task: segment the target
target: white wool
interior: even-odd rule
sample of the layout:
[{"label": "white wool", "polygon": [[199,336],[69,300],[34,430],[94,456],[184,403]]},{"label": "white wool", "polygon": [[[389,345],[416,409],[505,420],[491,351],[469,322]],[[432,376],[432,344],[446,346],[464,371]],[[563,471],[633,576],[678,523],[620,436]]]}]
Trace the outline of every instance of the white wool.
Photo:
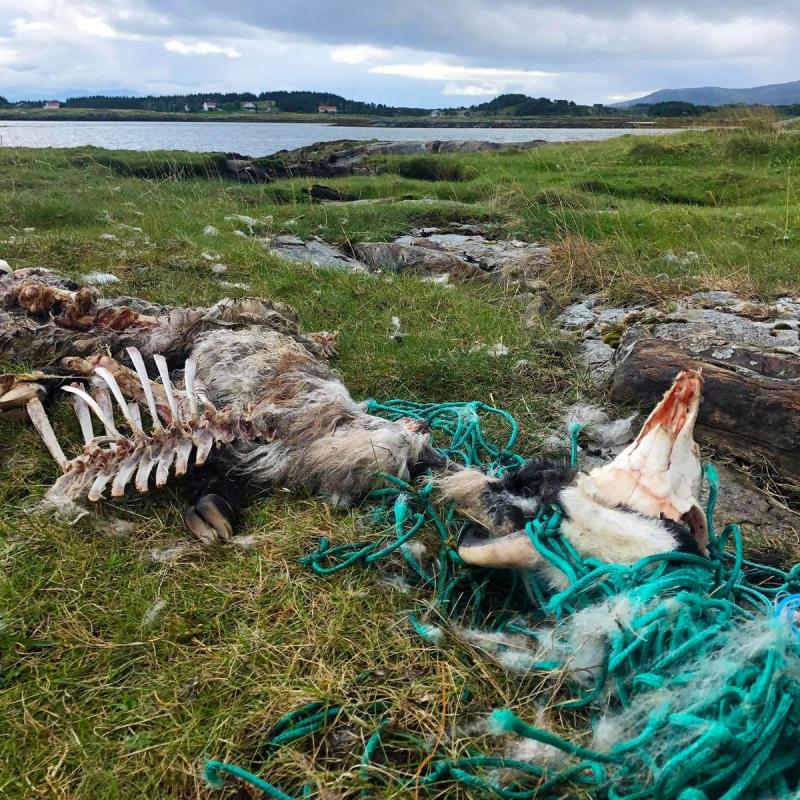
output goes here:
[{"label": "white wool", "polygon": [[176,560],[193,548],[188,541],[178,541],[172,545],[164,548],[159,548],[151,549],[148,555],[150,560],[157,563],[170,563]]},{"label": "white wool", "polygon": [[225,280],[221,280],[219,285],[227,288],[238,289],[244,291],[250,291],[251,287],[249,283],[236,282],[232,282]]},{"label": "white wool", "polygon": [[203,234],[207,236],[217,236],[219,232],[217,228],[210,224],[205,226],[203,230]]},{"label": "white wool", "polygon": [[258,224],[260,222],[252,216],[236,214],[234,215],[228,215],[224,217],[224,221],[237,221],[249,226],[253,226]]},{"label": "white wool", "polygon": [[411,540],[405,543],[406,549],[410,552],[412,556],[419,560],[427,553],[427,548],[422,542],[415,540]]},{"label": "white wool", "polygon": [[455,626],[452,630],[453,634],[461,640],[470,644],[493,658],[505,668],[512,672],[530,672],[535,666],[538,661],[549,657],[550,649],[549,641],[543,647],[524,635],[514,634]]},{"label": "white wool", "polygon": [[565,416],[565,422],[568,428],[575,424],[580,424],[585,435],[592,441],[602,446],[609,447],[624,444],[632,440],[634,433],[635,414],[624,418],[612,420],[604,409],[588,404],[577,403],[569,408]]},{"label": "white wool", "polygon": [[227,265],[220,263],[215,263],[211,265],[211,270],[213,273],[218,275],[223,274],[227,271]]},{"label": "white wool", "polygon": [[208,261],[216,261],[219,257],[218,255],[204,251],[200,254],[202,258]]},{"label": "white wool", "polygon": [[263,537],[258,536],[250,534],[252,535],[243,535],[233,536],[228,543],[237,547],[243,550],[252,549],[256,547]]},{"label": "white wool", "polygon": [[114,274],[101,272],[93,272],[82,276],[81,275],[82,282],[89,285],[98,285],[119,283],[120,279]]},{"label": "white wool", "polygon": [[0,259],[0,273],[5,273],[7,274],[13,271],[8,262],[4,259]]},{"label": "white wool", "polygon": [[411,589],[411,586],[406,579],[399,575],[386,575],[379,580],[379,584],[404,594],[408,593]]},{"label": "white wool", "polygon": [[[777,651],[786,665],[785,669],[795,675],[800,668],[800,659],[796,652],[796,638],[786,625],[769,618],[762,617],[753,620],[739,621],[721,634],[716,634],[718,644],[713,651],[692,660],[683,660],[664,676],[668,682],[659,689],[641,690],[634,695],[632,703],[620,711],[607,713],[595,723],[592,749],[606,753],[611,751],[615,745],[630,741],[640,734],[653,716],[667,704],[675,711],[681,711],[699,700],[712,697],[742,669],[769,648]],[[657,771],[667,760],[698,739],[698,727],[673,725],[668,722],[658,729],[653,737],[648,739],[647,748]],[[652,782],[653,775],[648,767],[637,759],[634,763],[641,763],[641,774],[636,778],[644,785]],[[672,676],[691,674],[691,680],[669,681]]]},{"label": "white wool", "polygon": [[501,342],[498,342],[488,348],[486,352],[490,355],[494,357],[500,357],[507,356],[510,352],[509,348]]},{"label": "white wool", "polygon": [[109,233],[101,233],[98,238],[101,240],[112,241],[117,241],[118,237],[116,235]]},{"label": "white wool", "polygon": [[563,643],[560,646],[566,667],[574,679],[582,686],[589,687],[593,685],[603,666],[610,636],[618,629],[629,625],[634,613],[634,608],[627,595],[619,595],[599,604],[588,607],[572,616],[562,630],[557,630],[556,634]]},{"label": "white wool", "polygon": [[150,606],[145,613],[142,620],[142,625],[146,627],[150,626],[155,622],[167,604],[164,599],[158,598]]},{"label": "white wool", "polygon": [[[675,537],[658,519],[613,508],[608,508],[592,499],[583,487],[588,477],[580,474],[577,483],[563,490],[559,498],[566,513],[561,526],[562,531],[583,558],[592,557],[608,563],[632,564],[644,557],[673,550],[678,546]],[[554,586],[566,586],[566,577],[548,562],[541,565]]]},{"label": "white wool", "polygon": [[[567,753],[553,746],[534,739],[513,735],[509,735],[502,755],[506,758],[531,764],[543,768],[559,769],[569,757]],[[502,787],[523,776],[524,772],[512,768],[494,769],[490,774],[489,779],[492,784]],[[534,721],[534,725],[541,730],[555,733],[548,721],[544,710],[539,708]],[[489,718],[483,720],[483,733],[493,733]]]}]

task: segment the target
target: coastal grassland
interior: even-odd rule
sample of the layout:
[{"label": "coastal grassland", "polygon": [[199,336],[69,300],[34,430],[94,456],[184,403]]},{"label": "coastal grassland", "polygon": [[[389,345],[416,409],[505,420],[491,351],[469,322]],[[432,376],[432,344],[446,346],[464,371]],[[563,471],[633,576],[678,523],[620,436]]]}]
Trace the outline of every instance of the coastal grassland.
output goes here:
[{"label": "coastal grassland", "polygon": [[[455,180],[437,181],[440,167],[408,168],[395,158],[380,161],[381,175],[341,178],[326,183],[378,204],[310,204],[302,191],[311,181],[295,179],[258,187],[221,180],[207,157],[173,153],[104,153],[100,151],[0,150],[0,256],[16,267],[40,265],[77,277],[93,271],[113,272],[122,282],[105,290],[166,302],[208,304],[226,295],[260,294],[294,304],[306,330],[341,330],[340,369],[354,396],[427,400],[479,399],[512,409],[523,426],[520,450],[531,452],[588,384],[568,344],[547,325],[525,328],[519,301],[487,286],[436,286],[398,275],[368,277],[286,263],[266,253],[257,235],[284,232],[342,243],[388,238],[420,225],[477,222],[496,234],[551,241],[556,259],[546,276],[562,301],[578,290],[606,288],[620,296],[667,300],[677,290],[698,286],[731,286],[767,296],[798,286],[800,221],[795,184],[800,140],[791,134],[739,131],[616,140],[469,156],[441,156]],[[500,740],[460,734],[460,726],[494,707],[511,706],[532,720],[537,699],[549,699],[538,676],[512,676],[454,642],[439,650],[410,635],[406,614],[430,607],[430,591],[392,589],[380,569],[358,569],[320,579],[295,561],[325,536],[335,543],[364,539],[366,509],[335,513],[314,499],[277,492],[249,506],[241,528],[256,539],[254,547],[193,549],[166,563],[149,556],[182,540],[183,487],[102,507],[73,527],[28,512],[56,475],[34,432],[24,426],[0,424],[0,798],[206,798],[198,767],[207,756],[251,766],[293,793],[307,780],[320,798],[358,796],[358,753],[376,721],[369,704],[383,700],[395,726],[442,741],[451,756],[473,746],[497,750]],[[347,703],[357,710],[334,736],[264,754],[259,745],[279,715],[314,698]],[[56,411],[56,431],[75,448],[78,432],[64,403]],[[493,358],[473,345],[501,341],[510,349],[508,358]],[[396,751],[383,775],[414,777]],[[374,790],[373,797],[415,797],[415,791],[392,785]],[[389,340],[390,318],[397,315],[408,336],[399,344]],[[223,280],[251,285],[249,290],[224,287],[210,264],[226,264]],[[444,785],[440,797],[480,797],[466,789]],[[258,219],[251,237],[249,224],[224,217],[237,214]],[[233,789],[217,797],[247,797]]]}]

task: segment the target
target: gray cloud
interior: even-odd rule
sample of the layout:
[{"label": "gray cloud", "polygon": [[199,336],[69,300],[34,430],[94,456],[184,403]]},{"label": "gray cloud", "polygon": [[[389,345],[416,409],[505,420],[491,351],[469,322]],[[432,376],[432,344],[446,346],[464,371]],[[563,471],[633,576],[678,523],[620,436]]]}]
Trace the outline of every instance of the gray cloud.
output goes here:
[{"label": "gray cloud", "polygon": [[[120,91],[171,91],[213,89],[320,88],[366,99],[431,106],[475,102],[500,91],[518,90],[591,102],[640,93],[664,87],[709,84],[748,85],[796,79],[799,66],[800,0],[769,0],[756,4],[742,0],[665,1],[649,0],[387,0],[283,0],[84,0],[79,5],[69,0],[0,0],[0,95],[84,85],[87,91],[116,85]],[[36,68],[22,75],[20,69],[36,61]]]}]

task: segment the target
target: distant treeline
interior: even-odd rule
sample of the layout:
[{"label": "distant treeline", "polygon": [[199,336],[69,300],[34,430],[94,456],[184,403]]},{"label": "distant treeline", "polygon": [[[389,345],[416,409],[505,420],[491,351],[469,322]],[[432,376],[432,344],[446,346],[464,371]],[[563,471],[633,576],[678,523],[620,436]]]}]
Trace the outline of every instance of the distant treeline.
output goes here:
[{"label": "distant treeline", "polygon": [[[335,106],[338,113],[384,117],[403,116],[429,116],[432,109],[409,107],[396,107],[383,104],[349,100],[337,94],[307,91],[273,91],[260,93],[244,92],[219,92],[137,97],[100,95],[84,97],[67,98],[61,106],[77,109],[101,109],[170,112],[202,112],[204,101],[214,101],[219,111],[240,112],[244,103],[254,103],[260,111],[266,111],[268,104],[279,111],[293,113],[316,113],[321,105]],[[559,116],[571,117],[601,116],[624,117],[647,115],[656,118],[698,117],[706,114],[748,108],[742,105],[720,106],[699,105],[682,101],[667,101],[624,108],[608,107],[602,104],[582,105],[564,99],[535,98],[519,93],[507,93],[481,104],[465,107],[438,109],[433,113],[445,116],[469,115],[515,117]],[[800,116],[800,104],[770,107],[783,116]],[[12,103],[0,95],[0,106],[42,107],[42,101],[25,101]]]},{"label": "distant treeline", "polygon": [[[262,93],[242,92],[220,93],[216,92],[175,95],[150,95],[143,97],[113,96],[99,95],[95,96],[67,98],[63,105],[69,108],[101,109],[144,110],[167,112],[184,112],[188,106],[189,111],[201,111],[206,100],[215,102],[220,111],[239,111],[245,102],[274,101],[278,110],[285,112],[316,113],[320,105],[336,105],[338,113],[353,114],[366,114],[384,116],[421,116],[430,114],[429,109],[399,107],[349,100],[336,94],[306,91],[275,91]],[[40,106],[42,102],[26,101],[25,106]]]},{"label": "distant treeline", "polygon": [[472,106],[469,110],[475,113],[503,116],[535,116],[550,115],[573,116],[586,116],[602,112],[607,113],[615,113],[616,109],[608,109],[601,105],[595,106],[579,105],[572,101],[562,100],[552,100],[543,97],[535,98],[522,94],[509,93],[500,95],[492,100],[484,103]]}]

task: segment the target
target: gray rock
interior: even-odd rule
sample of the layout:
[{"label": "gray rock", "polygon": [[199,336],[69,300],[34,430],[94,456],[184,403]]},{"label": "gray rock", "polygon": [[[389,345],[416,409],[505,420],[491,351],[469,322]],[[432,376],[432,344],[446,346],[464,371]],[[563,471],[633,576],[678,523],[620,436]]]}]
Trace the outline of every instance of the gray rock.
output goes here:
[{"label": "gray rock", "polygon": [[367,267],[363,263],[344,254],[336,248],[317,238],[313,238],[305,242],[297,237],[289,235],[284,235],[263,240],[266,248],[273,254],[294,262],[305,262],[310,263],[317,267],[356,272],[367,272]]},{"label": "gray rock", "polygon": [[[486,279],[486,275],[479,267],[438,248],[418,245],[402,241],[406,236],[394,242],[361,242],[353,246],[354,255],[372,269],[390,272],[406,272],[420,274],[447,274],[458,279]],[[428,241],[424,239],[418,241]]]},{"label": "gray rock", "polygon": [[557,321],[560,326],[564,328],[573,330],[575,329],[584,330],[595,325],[597,318],[595,313],[586,305],[582,301],[569,306],[558,316]]},{"label": "gray rock", "polygon": [[580,343],[578,349],[582,358],[590,368],[590,377],[594,385],[601,386],[607,383],[613,375],[615,367],[614,359],[615,350],[601,340],[591,339]]},{"label": "gray rock", "polygon": [[554,307],[554,300],[546,290],[538,293],[532,297],[527,304],[523,312],[523,320],[527,328],[533,327],[541,321]]}]

